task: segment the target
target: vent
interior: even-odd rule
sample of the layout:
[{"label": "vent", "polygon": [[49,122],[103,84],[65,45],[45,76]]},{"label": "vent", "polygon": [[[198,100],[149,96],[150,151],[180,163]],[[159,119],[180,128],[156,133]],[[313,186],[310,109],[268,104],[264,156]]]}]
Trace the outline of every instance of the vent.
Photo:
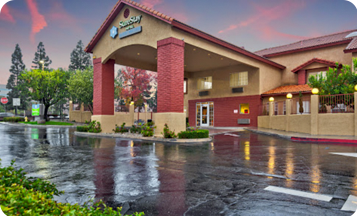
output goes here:
[{"label": "vent", "polygon": [[209,95],[209,91],[201,91],[200,93],[199,91],[199,96],[208,96]]},{"label": "vent", "polygon": [[244,90],[243,87],[238,87],[240,88],[232,88],[232,93],[243,93]]},{"label": "vent", "polygon": [[350,33],[350,34],[345,37],[348,38],[349,38],[357,36],[357,32],[354,32]]},{"label": "vent", "polygon": [[238,124],[245,125],[249,125],[250,123],[250,119],[238,119]]}]

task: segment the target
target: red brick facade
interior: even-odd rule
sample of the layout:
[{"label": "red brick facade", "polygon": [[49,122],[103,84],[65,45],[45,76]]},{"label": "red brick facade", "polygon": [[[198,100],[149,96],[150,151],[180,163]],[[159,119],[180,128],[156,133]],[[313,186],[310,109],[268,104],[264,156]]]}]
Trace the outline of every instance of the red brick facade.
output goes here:
[{"label": "red brick facade", "polygon": [[185,44],[184,41],[174,38],[168,38],[157,42],[157,53],[158,51],[157,60],[158,86],[157,107],[157,112],[178,112],[183,113],[184,101],[183,85],[184,75],[184,48]]},{"label": "red brick facade", "polygon": [[94,83],[93,84],[93,115],[114,115],[114,68],[115,60],[108,60],[107,64],[102,64],[101,59],[102,58],[98,58],[93,60],[94,69],[93,76]]},{"label": "red brick facade", "polygon": [[298,72],[298,83],[299,85],[303,85],[306,84],[306,70],[301,70],[299,71]]},{"label": "red brick facade", "polygon": [[[216,98],[211,99],[189,100],[189,124],[192,126],[196,126],[196,102],[214,102],[214,127],[243,127],[248,126],[253,127],[257,127],[257,118],[259,114],[259,107],[261,104],[261,99],[260,95],[256,95],[252,96],[240,96],[236,97]],[[250,114],[240,114],[240,104],[246,104],[247,103],[249,104]],[[250,125],[239,125],[237,121],[239,119],[250,119]],[[234,110],[238,110],[238,113],[234,113]]]}]

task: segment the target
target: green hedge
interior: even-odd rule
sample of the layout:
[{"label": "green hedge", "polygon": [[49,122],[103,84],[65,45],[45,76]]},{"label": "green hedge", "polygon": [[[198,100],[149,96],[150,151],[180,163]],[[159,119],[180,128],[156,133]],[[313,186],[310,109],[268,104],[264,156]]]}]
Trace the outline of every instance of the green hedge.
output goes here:
[{"label": "green hedge", "polygon": [[88,132],[89,130],[89,126],[77,126],[77,131],[80,132]]},{"label": "green hedge", "polygon": [[22,117],[5,117],[4,116],[3,121],[8,122],[22,122],[26,120]]},{"label": "green hedge", "polygon": [[178,132],[178,137],[181,139],[190,139],[205,138],[209,138],[209,131],[207,130],[196,130],[194,131],[183,131],[179,133]]},{"label": "green hedge", "polygon": [[[7,215],[66,215],[70,216],[81,215],[90,215],[94,216],[105,215],[121,215],[121,208],[113,209],[111,207],[107,207],[102,201],[100,201],[91,206],[92,202],[87,203],[83,206],[76,204],[72,205],[67,203],[59,203],[53,200],[53,196],[63,194],[63,192],[59,192],[54,184],[40,179],[29,178],[24,175],[26,174],[22,169],[16,170],[13,166],[14,160],[9,167],[8,167],[0,168],[0,196],[1,203],[0,203],[2,211]],[[134,213],[133,215],[138,216],[145,215],[142,211],[141,213]],[[0,161],[0,167],[1,167],[1,159]]]}]

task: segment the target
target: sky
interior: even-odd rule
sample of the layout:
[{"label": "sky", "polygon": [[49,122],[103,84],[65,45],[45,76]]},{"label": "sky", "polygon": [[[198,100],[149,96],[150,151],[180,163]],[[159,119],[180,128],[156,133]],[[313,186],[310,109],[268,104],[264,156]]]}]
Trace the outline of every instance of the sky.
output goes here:
[{"label": "sky", "polygon": [[[262,49],[290,43],[309,38],[357,28],[357,9],[353,4],[345,0],[136,0],[136,1],[161,12],[189,25],[238,46],[242,46],[246,49],[253,52]],[[80,39],[87,45],[118,0],[12,0],[2,7],[0,15],[0,84],[6,84],[10,74],[11,56],[14,51],[16,44],[19,44],[22,51],[24,61],[26,68],[30,68],[39,42],[44,42],[46,52],[52,61],[51,68],[68,68],[70,61],[70,54]]]}]

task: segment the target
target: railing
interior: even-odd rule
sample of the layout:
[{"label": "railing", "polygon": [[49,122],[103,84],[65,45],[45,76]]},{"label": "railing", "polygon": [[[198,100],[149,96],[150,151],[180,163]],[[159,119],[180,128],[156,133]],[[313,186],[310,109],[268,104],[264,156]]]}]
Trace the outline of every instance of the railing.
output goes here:
[{"label": "railing", "polygon": [[269,103],[262,105],[259,106],[259,115],[262,116],[269,116]]},{"label": "railing", "polygon": [[285,101],[277,101],[279,102],[274,102],[274,115],[286,115],[286,105]]},{"label": "railing", "polygon": [[129,105],[118,105],[116,106],[115,107],[115,112],[129,112]]},{"label": "railing", "polygon": [[73,104],[73,108],[72,106],[73,109],[71,110],[75,111],[79,111],[81,107],[80,104]]},{"label": "railing", "polygon": [[339,95],[320,95],[319,98],[319,113],[353,113],[354,111],[354,94],[341,94]]},{"label": "railing", "polygon": [[301,103],[299,97],[295,98],[292,99],[291,104],[291,115],[302,114],[310,114],[311,112],[311,96],[306,96],[301,98]]}]

